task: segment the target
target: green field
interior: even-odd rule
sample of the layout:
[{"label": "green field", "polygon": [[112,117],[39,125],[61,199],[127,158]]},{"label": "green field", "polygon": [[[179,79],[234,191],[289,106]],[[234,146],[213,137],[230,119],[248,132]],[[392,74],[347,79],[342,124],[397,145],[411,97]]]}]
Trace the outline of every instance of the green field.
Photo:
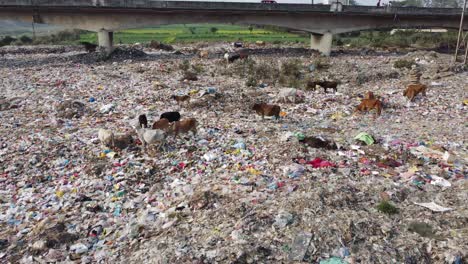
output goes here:
[{"label": "green field", "polygon": [[[134,29],[125,30],[114,33],[114,42],[125,44],[150,42],[151,40],[155,40],[166,43],[188,43],[204,41],[214,42],[221,41],[234,41],[239,40],[249,42],[254,42],[259,40],[271,43],[286,42],[300,42],[305,43],[309,41],[308,37],[290,33],[273,30],[258,28],[254,27],[251,32],[247,26],[208,24],[189,24],[185,25],[171,25],[152,28]],[[97,37],[96,33],[87,33],[80,36],[80,41],[97,42]],[[211,30],[214,26],[218,30],[215,34]]]}]

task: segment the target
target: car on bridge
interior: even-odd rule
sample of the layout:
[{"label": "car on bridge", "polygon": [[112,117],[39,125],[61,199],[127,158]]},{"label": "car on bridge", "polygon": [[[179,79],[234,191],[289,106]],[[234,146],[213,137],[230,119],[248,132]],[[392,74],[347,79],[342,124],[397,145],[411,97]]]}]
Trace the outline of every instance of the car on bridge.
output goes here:
[{"label": "car on bridge", "polygon": [[278,3],[274,0],[261,0],[261,3],[266,3],[273,4]]}]

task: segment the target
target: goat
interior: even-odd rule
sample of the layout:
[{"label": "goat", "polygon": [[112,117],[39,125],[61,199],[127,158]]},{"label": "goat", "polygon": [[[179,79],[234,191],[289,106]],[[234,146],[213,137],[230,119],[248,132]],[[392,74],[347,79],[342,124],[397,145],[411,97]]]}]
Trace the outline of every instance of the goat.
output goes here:
[{"label": "goat", "polygon": [[114,134],[112,131],[101,128],[100,128],[98,132],[98,137],[102,145],[106,146],[110,146],[114,147],[115,144],[114,139]]}]

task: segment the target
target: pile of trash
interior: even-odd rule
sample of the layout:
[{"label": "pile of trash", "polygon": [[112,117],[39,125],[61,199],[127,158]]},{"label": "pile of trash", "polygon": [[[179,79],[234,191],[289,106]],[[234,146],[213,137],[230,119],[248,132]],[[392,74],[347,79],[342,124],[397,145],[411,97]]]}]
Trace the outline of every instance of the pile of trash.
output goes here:
[{"label": "pile of trash", "polygon": [[[20,263],[78,261],[85,263],[101,262],[184,263],[285,263],[290,262],[327,263],[464,263],[468,260],[467,145],[465,136],[467,72],[462,71],[432,79],[429,73],[450,66],[450,56],[441,54],[407,54],[422,70],[421,82],[428,84],[427,95],[410,102],[402,95],[409,70],[392,68],[393,62],[402,57],[342,54],[329,59],[327,68],[309,70],[317,58],[314,54],[292,53],[311,77],[340,81],[337,92],[301,90],[301,100],[278,102],[278,93],[284,88],[275,83],[259,82],[258,86],[246,87],[244,78],[233,71],[226,75],[219,72],[220,67],[234,69],[236,62],[230,65],[221,58],[190,58],[198,77],[196,81],[184,80],[183,59],[177,56],[155,59],[84,63],[71,60],[78,53],[64,53],[59,61],[56,54],[7,54],[9,61],[16,60],[15,66],[0,64],[0,201],[0,262]],[[140,114],[146,114],[151,124],[167,111],[179,111],[183,119],[196,118],[198,132],[167,138],[162,150],[150,145],[145,152],[132,125]],[[381,116],[353,112],[367,90],[379,96],[386,102]],[[251,105],[258,100],[281,106],[280,119],[257,116]],[[248,58],[274,66],[291,59],[274,54],[252,54]],[[115,147],[107,147],[97,138],[100,127],[115,132]],[[355,81],[358,74],[378,77],[380,73],[397,72],[401,78],[371,78],[362,83]],[[122,49],[118,56],[144,56],[136,51],[131,54]],[[187,102],[175,102],[173,95],[191,97]],[[227,44],[218,44],[213,50],[225,49]]]}]

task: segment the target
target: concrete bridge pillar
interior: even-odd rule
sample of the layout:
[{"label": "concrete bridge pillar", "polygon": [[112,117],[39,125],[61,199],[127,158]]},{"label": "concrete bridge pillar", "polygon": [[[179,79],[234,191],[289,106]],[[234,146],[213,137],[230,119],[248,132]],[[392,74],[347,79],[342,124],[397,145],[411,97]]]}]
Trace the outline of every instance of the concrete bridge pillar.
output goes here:
[{"label": "concrete bridge pillar", "polygon": [[104,48],[106,51],[106,52],[110,54],[113,50],[113,32],[104,30],[102,30],[98,32],[98,40],[99,46]]},{"label": "concrete bridge pillar", "polygon": [[332,44],[333,35],[329,32],[327,32],[323,34],[311,34],[311,49],[313,49],[317,50],[321,53],[326,56],[330,56]]}]

